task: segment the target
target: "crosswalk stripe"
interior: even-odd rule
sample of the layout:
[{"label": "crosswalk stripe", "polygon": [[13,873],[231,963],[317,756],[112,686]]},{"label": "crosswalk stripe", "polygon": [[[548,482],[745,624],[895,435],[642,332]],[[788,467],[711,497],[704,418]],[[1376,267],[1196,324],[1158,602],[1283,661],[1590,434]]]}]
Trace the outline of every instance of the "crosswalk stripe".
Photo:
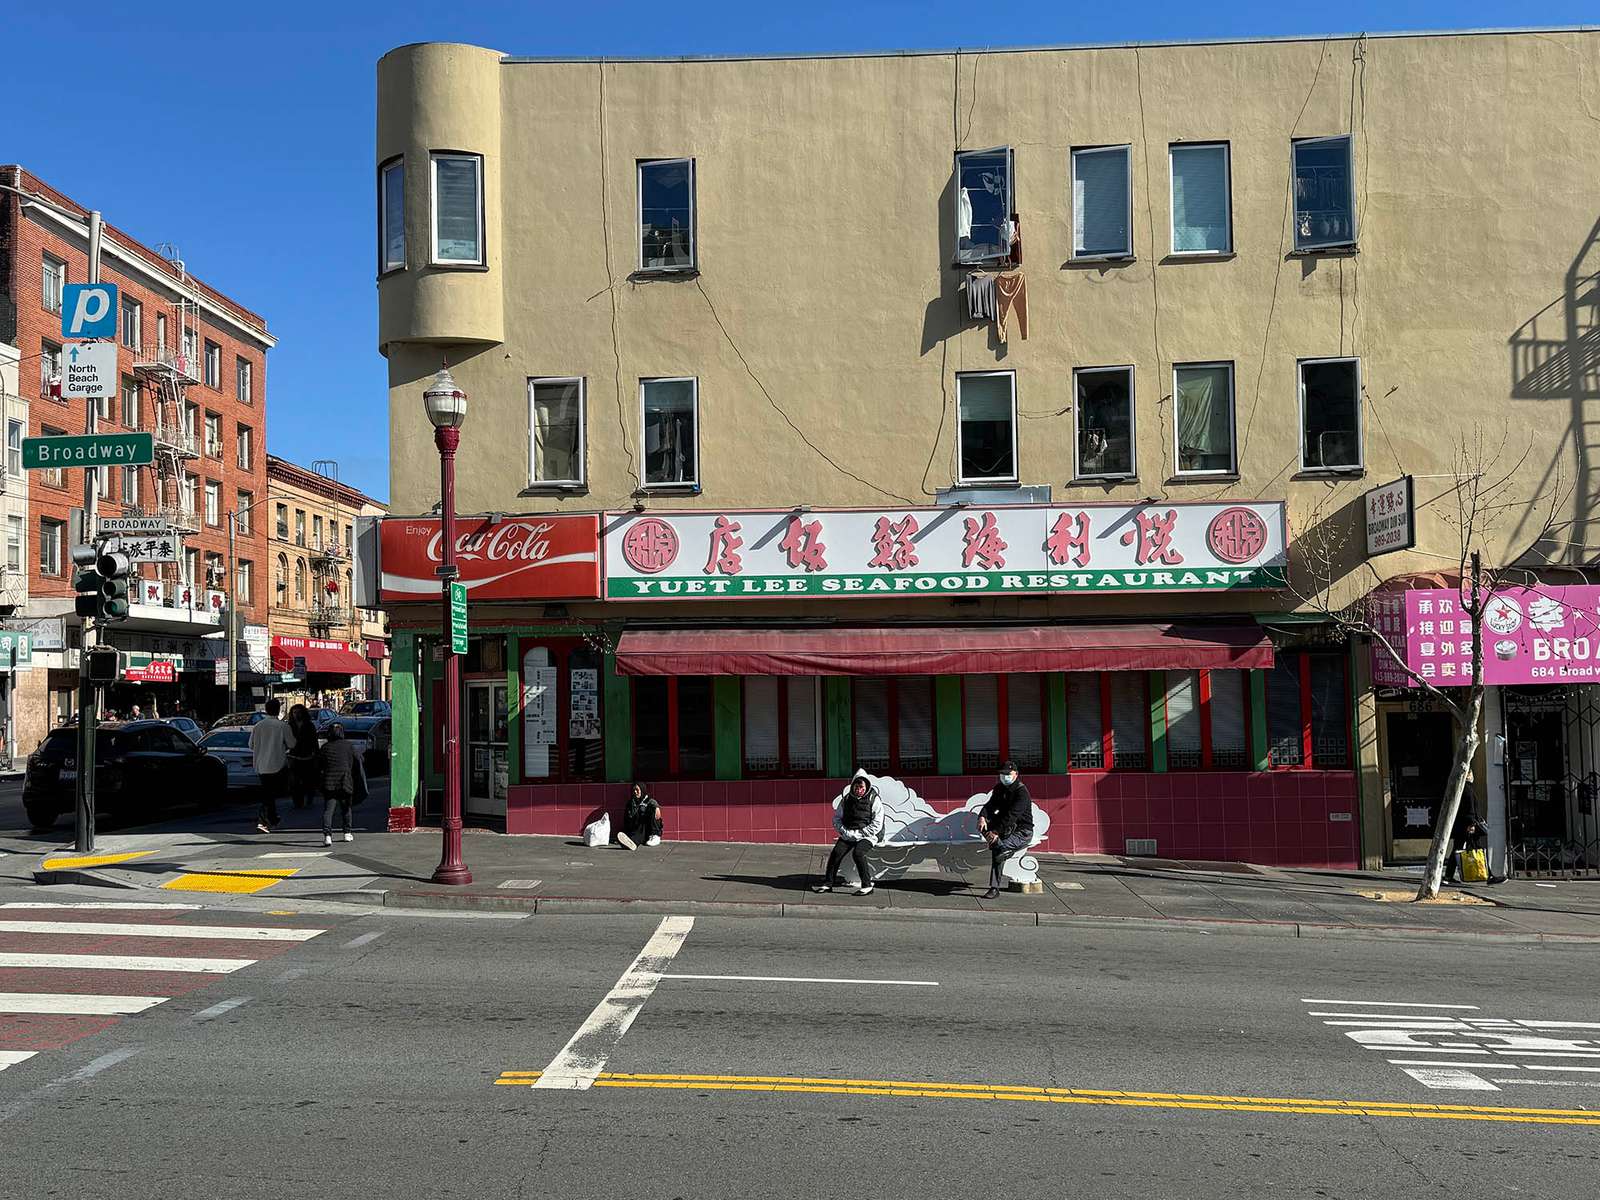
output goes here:
[{"label": "crosswalk stripe", "polygon": [[84,936],[91,935],[147,937],[218,940],[307,941],[326,931],[322,929],[278,927],[246,927],[170,924],[149,924],[90,922],[0,921],[0,934],[19,933]]},{"label": "crosswalk stripe", "polygon": [[27,1060],[35,1055],[37,1051],[0,1050],[0,1070]]},{"label": "crosswalk stripe", "polygon": [[248,958],[208,958],[106,955],[0,952],[0,968],[60,968],[85,970],[132,971],[156,971],[227,974],[250,965],[257,960]]},{"label": "crosswalk stripe", "polygon": [[137,1013],[165,1002],[168,997],[113,996],[69,994],[0,992],[0,1013],[88,1015],[125,1015]]},{"label": "crosswalk stripe", "polygon": [[197,910],[202,906],[195,904],[143,902],[9,902],[0,904],[0,909],[35,910],[160,910],[183,911]]}]

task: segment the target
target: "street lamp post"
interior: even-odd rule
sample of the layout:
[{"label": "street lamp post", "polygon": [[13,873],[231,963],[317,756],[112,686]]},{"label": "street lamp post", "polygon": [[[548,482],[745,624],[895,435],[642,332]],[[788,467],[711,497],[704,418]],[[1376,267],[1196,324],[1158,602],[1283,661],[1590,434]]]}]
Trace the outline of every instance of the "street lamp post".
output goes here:
[{"label": "street lamp post", "polygon": [[444,763],[445,786],[442,825],[442,858],[431,879],[439,884],[469,884],[472,877],[462,859],[462,791],[460,709],[460,660],[453,647],[450,595],[450,583],[457,577],[454,478],[455,455],[460,441],[460,428],[466,416],[466,396],[450,375],[446,366],[441,368],[423,395],[426,414],[435,431],[434,439],[440,455],[442,559],[440,567],[443,647],[445,666],[444,691],[445,712]]}]

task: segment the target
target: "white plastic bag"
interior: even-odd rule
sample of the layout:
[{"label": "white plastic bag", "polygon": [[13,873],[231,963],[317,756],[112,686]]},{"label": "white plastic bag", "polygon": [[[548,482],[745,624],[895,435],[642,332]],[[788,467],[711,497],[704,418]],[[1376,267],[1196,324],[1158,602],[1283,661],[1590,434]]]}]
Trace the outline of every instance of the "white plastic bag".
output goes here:
[{"label": "white plastic bag", "polygon": [[609,813],[602,813],[599,818],[585,826],[583,833],[585,845],[589,847],[603,846],[609,844],[611,837],[611,825]]}]

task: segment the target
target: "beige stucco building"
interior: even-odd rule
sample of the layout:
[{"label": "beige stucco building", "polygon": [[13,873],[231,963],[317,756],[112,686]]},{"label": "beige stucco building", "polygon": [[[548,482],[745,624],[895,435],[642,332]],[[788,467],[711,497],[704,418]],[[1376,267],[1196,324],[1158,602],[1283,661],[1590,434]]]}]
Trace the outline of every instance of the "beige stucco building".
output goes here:
[{"label": "beige stucco building", "polygon": [[[489,695],[478,812],[528,830],[565,830],[638,772],[676,788],[682,835],[807,840],[826,826],[816,805],[853,763],[916,780],[931,800],[963,800],[1005,756],[1018,759],[1053,823],[1046,848],[1343,864],[1409,857],[1428,832],[1403,823],[1388,739],[1414,740],[1427,706],[1373,693],[1366,654],[1309,618],[1391,579],[1451,568],[1459,542],[1450,523],[1461,439],[1485,443],[1475,469],[1518,472],[1514,505],[1478,545],[1491,562],[1589,561],[1593,454],[1583,433],[1600,398],[1586,344],[1597,326],[1600,140],[1589,133],[1600,84],[1600,32],[1555,30],[1003,51],[675,61],[553,61],[443,43],[397,48],[378,64],[379,342],[390,363],[393,510],[426,514],[438,500],[436,458],[419,397],[444,356],[469,399],[456,497],[464,514],[601,514],[597,585],[486,600],[468,669],[505,685]],[[1416,547],[1370,559],[1341,554],[1331,596],[1309,603],[1281,585],[1299,549],[1345,527],[1361,542],[1364,493],[1406,474],[1415,479]],[[1074,645],[965,659],[786,660],[792,635],[913,629],[945,651],[976,630],[999,640],[1042,629]],[[396,607],[397,696],[431,702],[437,606]],[[398,746],[395,804],[427,803],[441,779],[437,738],[419,737],[414,761]],[[922,591],[911,560],[885,553],[907,516],[937,578]],[[707,639],[700,659],[649,660],[651,631]],[[853,585],[804,554],[816,540],[861,557]],[[600,674],[601,727],[571,719],[569,702],[595,670]],[[1526,558],[1552,494],[1561,530]],[[1158,639],[1152,650],[1117,645],[1134,622]],[[761,630],[786,648],[746,655]]]}]

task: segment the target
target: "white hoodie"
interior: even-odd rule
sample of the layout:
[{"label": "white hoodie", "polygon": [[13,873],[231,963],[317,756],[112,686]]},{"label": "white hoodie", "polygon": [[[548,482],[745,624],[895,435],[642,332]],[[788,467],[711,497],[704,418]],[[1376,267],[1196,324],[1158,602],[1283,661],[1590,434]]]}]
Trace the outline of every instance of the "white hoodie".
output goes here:
[{"label": "white hoodie", "polygon": [[[843,794],[834,801],[834,825],[840,837],[848,841],[864,840],[870,845],[876,845],[885,827],[885,816],[882,802],[871,776],[864,770],[858,770]],[[850,788],[856,778],[865,779],[868,784],[868,796],[871,806],[871,817],[866,827],[857,829],[846,828],[843,822],[844,807],[850,800]]]}]

